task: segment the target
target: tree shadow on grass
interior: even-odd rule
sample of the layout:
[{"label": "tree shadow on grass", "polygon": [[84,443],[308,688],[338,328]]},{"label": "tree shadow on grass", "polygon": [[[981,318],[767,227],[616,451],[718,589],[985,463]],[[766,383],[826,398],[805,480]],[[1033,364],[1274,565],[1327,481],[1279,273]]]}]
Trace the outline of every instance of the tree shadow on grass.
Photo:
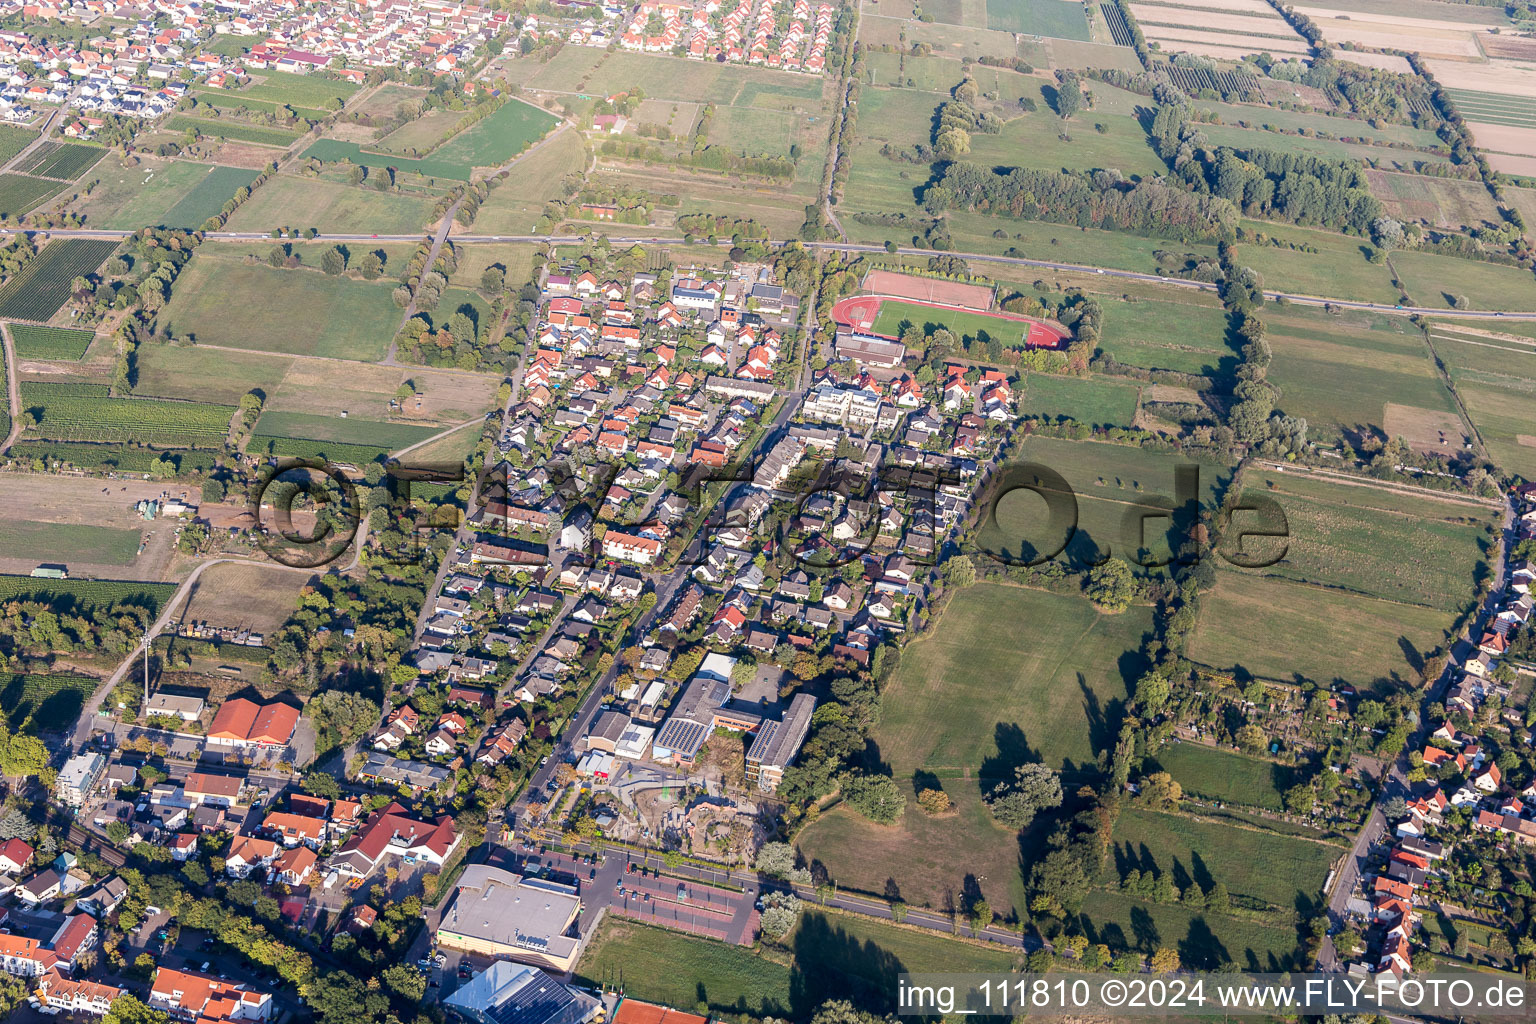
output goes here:
[{"label": "tree shadow on grass", "polygon": [[823,1003],[831,999],[847,999],[864,1009],[883,1014],[894,1011],[898,977],[906,970],[898,957],[871,941],[863,941],[834,924],[826,915],[812,911],[803,916],[793,938],[794,964],[790,980],[791,1008],[795,1018],[806,1019]]}]

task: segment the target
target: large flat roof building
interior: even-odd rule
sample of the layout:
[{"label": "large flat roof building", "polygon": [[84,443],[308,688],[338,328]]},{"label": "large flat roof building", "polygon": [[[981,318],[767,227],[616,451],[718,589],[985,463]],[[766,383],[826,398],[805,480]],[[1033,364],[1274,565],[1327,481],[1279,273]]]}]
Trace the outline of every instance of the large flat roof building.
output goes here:
[{"label": "large flat roof building", "polygon": [[581,952],[581,938],[570,933],[583,905],[574,888],[539,879],[530,879],[483,863],[467,866],[457,885],[453,899],[441,917],[436,938],[441,946],[526,963],[564,973],[571,971]]},{"label": "large flat roof building", "polygon": [[762,791],[775,792],[782,778],[784,770],[793,761],[805,739],[809,729],[816,701],[810,694],[800,693],[793,698],[782,719],[778,721],[764,721],[749,747],[746,757],[746,779],[757,783]]}]

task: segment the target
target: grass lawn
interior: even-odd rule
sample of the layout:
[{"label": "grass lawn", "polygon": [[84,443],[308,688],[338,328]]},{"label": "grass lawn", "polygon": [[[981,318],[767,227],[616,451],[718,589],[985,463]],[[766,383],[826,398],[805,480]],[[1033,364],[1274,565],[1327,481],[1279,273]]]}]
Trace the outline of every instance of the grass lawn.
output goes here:
[{"label": "grass lawn", "polygon": [[78,562],[111,565],[130,565],[136,557],[142,534],[137,530],[105,527],[96,525],[54,523],[15,519],[0,525],[0,557],[34,559],[42,561]]},{"label": "grass lawn", "polygon": [[1147,953],[1165,945],[1176,949],[1184,966],[1208,970],[1228,961],[1252,971],[1279,972],[1290,968],[1297,945],[1297,934],[1291,927],[1275,927],[1226,916],[1196,912],[1178,905],[1160,905],[1117,893],[1098,891],[1090,893],[1082,908],[1083,931],[1091,941],[1105,943],[1113,949],[1130,949]]},{"label": "grass lawn", "polygon": [[[322,233],[410,234],[424,229],[434,200],[425,196],[375,191],[370,188],[277,174],[259,187],[231,218],[225,229],[232,231],[262,231],[279,224],[313,227]],[[365,243],[350,243],[348,247],[364,252]]]},{"label": "grass lawn", "polygon": [[915,326],[927,333],[946,327],[959,339],[980,339],[986,337],[996,337],[1007,347],[1022,347],[1030,326],[1028,323],[978,312],[935,308],[921,304],[890,299],[883,301],[872,329],[875,333],[895,337],[901,335],[905,326]]},{"label": "grass lawn", "polygon": [[1279,923],[1287,922],[1298,910],[1311,911],[1330,867],[1343,854],[1343,848],[1297,838],[1293,838],[1129,806],[1121,811],[1112,835],[1112,850],[1100,880],[1107,885],[1116,885],[1129,870],[1168,872],[1181,892],[1193,882],[1206,892],[1218,881],[1226,885],[1233,897],[1246,897],[1270,905]]},{"label": "grass lawn", "polygon": [[1450,308],[1455,297],[1465,296],[1473,309],[1529,311],[1536,310],[1536,279],[1529,270],[1418,252],[1393,253],[1392,261],[1416,305]]},{"label": "grass lawn", "polygon": [[1385,430],[1387,404],[1406,406],[1455,417],[1455,404],[1435,369],[1420,331],[1402,318],[1386,320],[1371,328],[1352,328],[1339,323],[1318,322],[1315,318],[1293,319],[1276,309],[1265,313],[1273,359],[1269,377],[1283,392],[1278,408],[1285,414],[1304,417],[1319,438],[1349,432]]},{"label": "grass lawn", "polygon": [[210,401],[237,406],[240,397],[254,388],[261,389],[271,403],[288,368],[293,361],[290,357],[257,352],[237,352],[188,346],[149,344],[141,347],[137,353],[138,378],[136,388],[137,393],[161,397]]},{"label": "grass lawn", "polygon": [[562,181],[565,175],[582,172],[585,158],[582,140],[577,132],[565,131],[519,163],[512,174],[495,188],[480,209],[473,227],[474,231],[492,234],[525,233],[531,230],[539,220],[546,203],[562,195]]},{"label": "grass lawn", "polygon": [[1258,758],[1188,742],[1166,745],[1153,756],[1157,766],[1173,775],[1187,794],[1204,799],[1279,810],[1283,807],[1283,792],[1300,780],[1294,768]]},{"label": "grass lawn", "polygon": [[177,281],[172,298],[160,315],[160,322],[178,336],[194,335],[199,342],[265,351],[305,354],[374,361],[383,357],[398,324],[399,312],[391,300],[392,281],[373,283],[333,277],[309,269],[274,269],[264,265],[251,266],[218,254],[206,243]]},{"label": "grass lawn", "polygon": [[[1288,520],[1289,542],[1284,560],[1263,569],[1232,571],[1281,577],[1404,604],[1415,604],[1454,615],[1473,597],[1475,576],[1486,571],[1484,551],[1494,542],[1487,528],[1493,521],[1490,509],[1425,496],[1421,498],[1370,487],[1350,486],[1298,475],[1255,473],[1244,477],[1248,495],[1266,495],[1278,502]],[[1267,551],[1261,538],[1249,542],[1257,553]]]},{"label": "grass lawn", "polygon": [[1020,414],[1053,418],[1068,417],[1097,426],[1131,426],[1138,408],[1141,388],[1136,384],[1108,377],[1079,378],[1040,373],[1028,373],[1019,406]]},{"label": "grass lawn", "polygon": [[1218,570],[1218,584],[1204,596],[1188,656],[1194,661],[1244,678],[1255,677],[1287,682],[1311,680],[1323,686],[1336,681],[1370,689],[1380,679],[1395,679],[1405,684],[1415,682],[1425,654],[1443,643],[1454,616],[1434,609],[1382,601],[1286,580],[1253,576],[1224,566]]},{"label": "grass lawn", "polygon": [[1137,649],[1152,620],[1150,609],[1136,607],[1120,615],[1100,615],[1085,599],[1006,585],[982,584],[957,593],[946,607],[938,630],[905,649],[900,668],[888,684],[886,713],[873,739],[899,779],[923,770],[962,787],[986,786],[1009,773],[1016,764],[1037,760],[1070,772],[1095,773],[1094,755],[1113,739],[1129,688],[1144,669]]},{"label": "grass lawn", "polygon": [[579,981],[591,985],[623,983],[628,996],[693,1010],[701,1002],[712,1012],[743,1012],[756,1016],[787,1015],[791,1004],[791,969],[757,956],[746,948],[653,927],[610,916],[600,926],[574,971]]},{"label": "grass lawn", "polygon": [[1008,971],[1013,965],[1013,953],[863,918],[808,909],[773,960],[747,949],[611,917],[603,922],[575,971],[578,981],[589,984],[622,983],[630,997],[723,1014],[804,1018],[829,999],[847,999],[876,1012],[893,1011],[897,976],[903,972]]},{"label": "grass lawn", "polygon": [[71,723],[95,688],[97,680],[77,675],[12,675],[0,691],[0,705],[12,730],[32,734],[61,730]]}]

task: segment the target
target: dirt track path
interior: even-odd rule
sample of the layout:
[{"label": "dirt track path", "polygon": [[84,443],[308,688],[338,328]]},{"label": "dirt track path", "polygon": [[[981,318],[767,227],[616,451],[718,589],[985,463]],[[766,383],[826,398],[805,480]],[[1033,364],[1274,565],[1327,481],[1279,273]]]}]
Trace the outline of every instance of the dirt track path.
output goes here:
[{"label": "dirt track path", "polygon": [[9,430],[0,448],[0,452],[7,452],[16,440],[21,430],[20,417],[21,413],[19,396],[18,371],[18,363],[10,330],[7,325],[0,325],[0,336],[3,340],[4,366],[10,422]]}]

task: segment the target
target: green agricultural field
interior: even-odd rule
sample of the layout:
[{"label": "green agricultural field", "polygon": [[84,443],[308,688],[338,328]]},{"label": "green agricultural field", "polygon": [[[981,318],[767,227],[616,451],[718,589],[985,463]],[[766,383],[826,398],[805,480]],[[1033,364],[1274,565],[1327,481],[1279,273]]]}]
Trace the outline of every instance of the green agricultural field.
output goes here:
[{"label": "green agricultural field", "polygon": [[149,345],[140,346],[136,356],[138,375],[135,392],[144,395],[176,399],[209,401],[236,406],[240,397],[258,387],[271,401],[278,392],[285,374],[293,361],[291,357],[264,353],[209,349],[196,346]]},{"label": "green agricultural field", "polygon": [[[46,464],[65,463],[75,467],[115,472],[148,474],[167,452],[124,442],[110,443],[53,441],[17,441],[10,450],[11,457],[27,462],[37,458]],[[175,448],[168,453],[181,472],[207,472],[213,469],[223,450]]]},{"label": "green agricultural field", "polygon": [[709,129],[710,142],[732,150],[753,155],[788,157],[796,135],[796,119],[794,113],[764,108],[732,106],[718,109]]},{"label": "green agricultural field", "polygon": [[[178,336],[194,335],[199,342],[272,352],[316,355],[372,361],[383,358],[401,316],[390,298],[393,282],[373,283],[334,277],[309,269],[274,269],[264,265],[251,266],[212,251],[213,246],[206,243],[181,275],[158,321]],[[306,255],[318,259],[318,255],[306,249]]]},{"label": "green agricultural field", "polygon": [[0,125],[0,166],[8,162],[34,141],[36,140],[38,133],[30,129],[15,125]]},{"label": "green agricultural field", "polygon": [[1237,828],[1182,815],[1162,813],[1137,807],[1122,809],[1112,834],[1112,850],[1099,880],[1105,886],[1117,886],[1129,871],[1168,873],[1181,892],[1194,883],[1207,893],[1218,882],[1225,884],[1234,900],[1249,900],[1268,905],[1278,924],[1290,920],[1298,905],[1312,905],[1319,899],[1328,871],[1344,852],[1342,847]]},{"label": "green agricultural field", "polygon": [[284,104],[321,109],[331,109],[335,100],[346,100],[359,90],[358,85],[317,74],[294,74],[278,71],[260,72],[259,80],[246,89],[238,91],[235,95]]},{"label": "green agricultural field", "polygon": [[1184,966],[1208,970],[1229,962],[1255,972],[1278,972],[1299,967],[1296,956],[1299,935],[1294,930],[1221,915],[1196,912],[1178,905],[1160,905],[1117,893],[1096,890],[1084,900],[1081,916],[1084,932],[1091,942],[1101,942],[1113,948],[1148,953],[1165,946],[1176,949]]},{"label": "green agricultural field", "polygon": [[473,170],[467,164],[451,161],[434,156],[422,159],[411,159],[380,153],[366,152],[360,144],[322,137],[303,151],[302,160],[316,159],[325,162],[347,161],[373,169],[393,169],[401,173],[414,173],[430,179],[442,178],[467,182]]},{"label": "green agricultural field", "polygon": [[[1289,541],[1284,559],[1264,569],[1232,571],[1261,573],[1394,602],[1419,605],[1453,615],[1474,597],[1475,581],[1486,569],[1487,549],[1491,548],[1494,512],[1486,507],[1440,498],[1430,492],[1421,498],[1376,488],[1345,485],[1293,474],[1257,473],[1244,477],[1246,495],[1266,495],[1280,505],[1288,523]],[[1265,554],[1276,550],[1260,537],[1248,542],[1254,553]]]},{"label": "green agricultural field", "polygon": [[1536,349],[1523,339],[1512,336],[1521,325],[1498,322],[1473,323],[1456,321],[1433,328],[1434,347],[1456,383],[1457,391],[1495,463],[1507,473],[1518,473],[1527,479],[1536,479],[1536,432],[1530,411],[1536,392]]},{"label": "green agricultural field", "polygon": [[78,614],[81,609],[108,607],[114,605],[135,605],[147,610],[151,620],[165,602],[170,599],[177,588],[177,584],[106,580],[61,580],[12,575],[0,575],[0,601],[16,600],[41,602],[61,613]]},{"label": "green agricultural field", "polygon": [[29,675],[10,675],[0,690],[0,702],[9,728],[14,731],[32,734],[55,732],[68,727],[78,715],[85,702],[94,691],[97,681],[88,677],[67,674]]},{"label": "green agricultural field", "polygon": [[1040,373],[1028,373],[1018,407],[1020,415],[1041,416],[1053,419],[1066,417],[1097,426],[1131,426],[1139,406],[1141,389],[1137,384],[1106,377],[1079,378]]},{"label": "green agricultural field", "polygon": [[1338,681],[1369,689],[1382,678],[1415,684],[1424,659],[1435,648],[1444,643],[1454,615],[1416,605],[1397,604],[1280,579],[1258,577],[1225,567],[1218,569],[1218,584],[1202,598],[1199,619],[1188,653],[1192,661],[1235,674],[1287,682],[1310,680],[1324,686]]},{"label": "green agricultural field", "polygon": [[[474,231],[492,234],[520,234],[530,232],[539,220],[545,205],[551,200],[563,195],[562,183],[565,175],[582,172],[585,162],[583,146],[578,132],[560,132],[543,146],[520,161],[511,175],[494,189],[481,207],[474,225]],[[471,251],[479,247],[465,247]]]},{"label": "green agricultural field", "polygon": [[207,220],[222,213],[224,204],[232,199],[239,189],[250,186],[257,176],[257,172],[243,168],[229,167],[212,167],[197,180],[196,184],[162,215],[164,225],[174,227],[202,228]]},{"label": "green agricultural field", "polygon": [[1280,412],[1305,418],[1319,440],[1364,431],[1386,431],[1389,425],[1401,433],[1400,421],[1405,412],[1425,412],[1448,423],[1457,423],[1454,401],[1439,377],[1419,330],[1403,318],[1381,318],[1366,326],[1349,325],[1348,318],[1318,318],[1310,314],[1294,316],[1275,310],[1266,312],[1267,337],[1274,354],[1269,379],[1281,389]]},{"label": "green agricultural field", "polygon": [[[1228,146],[1238,150],[1263,149],[1307,154],[1332,159],[1355,159],[1369,162],[1384,169],[1410,171],[1422,164],[1447,164],[1449,159],[1444,155],[1416,150],[1395,149],[1366,143],[1348,143],[1337,140],[1276,134],[1255,129],[1245,129],[1235,125],[1201,125],[1213,146]],[[1341,135],[1357,136],[1349,122],[1325,128]],[[1252,117],[1254,121],[1265,121],[1267,117]],[[1432,145],[1434,136],[1426,132]]]},{"label": "green agricultural field", "polygon": [[377,446],[389,450],[403,448],[439,432],[438,428],[413,425],[314,415],[294,412],[266,411],[257,423],[255,434],[265,437],[281,437],[333,442],[362,446]]},{"label": "green agricultural field", "polygon": [[106,397],[104,386],[99,393],[85,392],[81,385],[21,383],[21,406],[35,415],[39,424],[29,434],[34,436],[69,441],[133,441],[165,447],[222,446],[234,411],[233,407],[193,402],[176,402],[150,399]]},{"label": "green agricultural field", "polygon": [[41,177],[72,181],[77,178],[105,155],[106,150],[102,147],[71,143],[45,142],[15,166],[15,170]]},{"label": "green agricultural field", "polygon": [[167,122],[166,129],[173,131],[193,130],[201,135],[286,149],[302,136],[299,132],[253,125],[227,118],[217,120],[198,118],[185,115],[176,115]]},{"label": "green agricultural field", "polygon": [[1289,766],[1195,743],[1185,742],[1166,746],[1153,755],[1156,767],[1169,772],[1188,795],[1211,801],[1277,810],[1283,808],[1283,795],[1286,790],[1304,779],[1304,774]]},{"label": "green agricultural field", "polygon": [[62,182],[12,173],[0,173],[0,217],[19,217],[62,190],[66,186]]},{"label": "green agricultural field", "polygon": [[559,122],[555,116],[528,103],[513,98],[490,115],[452,138],[436,152],[439,159],[472,167],[494,167],[505,163],[537,141]]},{"label": "green agricultural field", "polygon": [[1451,308],[1456,298],[1464,296],[1472,309],[1527,311],[1536,310],[1536,279],[1529,270],[1418,252],[1395,252],[1390,260],[1416,304],[1434,307]]},{"label": "green agricultural field", "polygon": [[56,558],[62,561],[124,566],[131,564],[136,557],[141,538],[139,530],[114,528],[85,524],[68,524],[21,520],[13,520],[0,525],[0,557],[33,559]]},{"label": "green agricultural field", "polygon": [[[343,233],[409,234],[423,230],[431,213],[433,199],[428,196],[375,191],[369,188],[280,174],[268,179],[235,213],[225,226],[229,231],[262,231],[276,224],[290,224],[316,228],[322,234]],[[362,243],[349,243],[349,248],[362,252]]]},{"label": "green agricultural field", "polygon": [[314,459],[359,467],[387,458],[391,453],[390,449],[374,445],[360,445],[258,434],[253,435],[246,447],[246,451],[251,454],[271,455],[281,458]]},{"label": "green agricultural field", "polygon": [[18,357],[23,359],[58,360],[79,360],[84,356],[94,336],[90,331],[53,327],[43,327],[26,324],[14,324],[9,326]]},{"label": "green agricultural field", "polygon": [[120,243],[113,240],[68,238],[52,240],[0,290],[0,318],[27,320],[40,322],[48,320],[68,301],[71,283],[75,277],[95,272]]},{"label": "green agricultural field", "polygon": [[1236,362],[1236,351],[1227,344],[1228,316],[1219,306],[1198,304],[1195,295],[1186,302],[1137,300],[1133,302],[1110,296],[1096,296],[1104,312],[1104,325],[1098,348],[1122,364],[1157,369],[1166,369],[1215,377],[1230,373]]},{"label": "green agricultural field", "polygon": [[986,0],[986,27],[990,30],[1084,41],[1089,41],[1089,29],[1081,4],[1067,0]]}]

